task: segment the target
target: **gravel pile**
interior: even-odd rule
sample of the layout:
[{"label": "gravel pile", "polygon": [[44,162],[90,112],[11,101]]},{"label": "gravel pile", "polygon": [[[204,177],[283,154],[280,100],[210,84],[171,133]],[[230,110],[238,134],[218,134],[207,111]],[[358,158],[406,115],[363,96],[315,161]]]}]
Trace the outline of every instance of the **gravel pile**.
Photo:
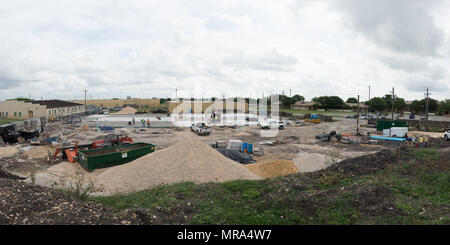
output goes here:
[{"label": "gravel pile", "polygon": [[192,139],[180,142],[171,147],[154,152],[129,163],[109,168],[95,177],[94,181],[97,186],[112,194],[115,193],[126,193],[143,190],[155,186],[163,184],[169,184],[178,182],[191,181],[196,183],[221,182],[239,179],[248,179],[253,180],[261,178],[250,171],[240,164],[233,161],[227,158],[204,142]]},{"label": "gravel pile", "polygon": [[111,114],[124,115],[136,114],[137,112],[137,110],[131,107],[128,106],[119,111],[115,113],[113,113]]}]

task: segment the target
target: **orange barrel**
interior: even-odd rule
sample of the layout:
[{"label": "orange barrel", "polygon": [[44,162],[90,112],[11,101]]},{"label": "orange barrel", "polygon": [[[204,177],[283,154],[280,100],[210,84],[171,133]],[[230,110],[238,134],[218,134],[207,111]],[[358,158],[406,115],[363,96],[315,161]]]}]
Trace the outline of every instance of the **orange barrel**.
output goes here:
[{"label": "orange barrel", "polygon": [[86,131],[87,131],[87,125],[85,125],[87,124],[83,125],[83,130]]}]

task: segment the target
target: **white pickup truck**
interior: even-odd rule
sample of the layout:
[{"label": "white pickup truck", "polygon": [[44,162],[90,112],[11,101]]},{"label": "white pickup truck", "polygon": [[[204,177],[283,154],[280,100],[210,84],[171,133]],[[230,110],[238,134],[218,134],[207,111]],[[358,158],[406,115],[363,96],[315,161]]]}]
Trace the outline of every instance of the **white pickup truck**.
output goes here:
[{"label": "white pickup truck", "polygon": [[211,128],[206,126],[205,123],[196,123],[191,125],[191,130],[199,135],[209,135],[211,131]]},{"label": "white pickup truck", "polygon": [[273,128],[284,129],[285,126],[286,128],[286,122],[277,120],[267,120],[259,123],[259,126],[263,129],[269,129]]},{"label": "white pickup truck", "polygon": [[450,140],[450,129],[446,129],[444,133],[444,139],[446,140]]}]

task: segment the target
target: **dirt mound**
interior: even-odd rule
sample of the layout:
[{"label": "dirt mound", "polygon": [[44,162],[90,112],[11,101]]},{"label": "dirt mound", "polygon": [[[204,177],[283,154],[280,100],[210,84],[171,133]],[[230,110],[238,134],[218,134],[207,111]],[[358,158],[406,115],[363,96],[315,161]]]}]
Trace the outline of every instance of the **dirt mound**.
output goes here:
[{"label": "dirt mound", "polygon": [[260,179],[257,175],[251,172],[241,165],[225,157],[202,141],[196,140],[187,140],[178,143],[171,147],[154,152],[127,164],[122,165],[109,168],[95,177],[94,182],[99,188],[103,187],[107,192],[114,193],[124,193],[143,190],[157,185],[188,181],[192,181],[196,183],[219,182],[241,179]]},{"label": "dirt mound", "polygon": [[295,173],[299,173],[297,168],[291,160],[277,160],[279,161],[274,161],[270,162],[262,163],[251,164],[245,165],[246,168],[255,173],[259,176],[265,178],[269,178],[286,175]]},{"label": "dirt mound", "polygon": [[80,224],[139,224],[139,218],[134,214],[129,213],[122,215],[116,214],[100,204],[93,202],[85,202],[73,197],[60,192],[55,192],[50,189],[6,179],[0,179],[0,200],[4,200],[0,204],[0,224]]},{"label": "dirt mound", "polygon": [[31,148],[30,149],[23,152],[27,159],[29,159],[46,158],[48,155],[48,150],[52,148],[49,146],[43,145],[45,146],[31,146]]},{"label": "dirt mound", "polygon": [[124,115],[136,114],[137,112],[137,110],[129,106],[126,107],[119,111],[115,113],[113,113],[111,114]]},{"label": "dirt mound", "polygon": [[17,147],[11,146],[6,146],[4,147],[0,147],[0,158],[6,157],[10,157],[14,155],[19,151]]}]

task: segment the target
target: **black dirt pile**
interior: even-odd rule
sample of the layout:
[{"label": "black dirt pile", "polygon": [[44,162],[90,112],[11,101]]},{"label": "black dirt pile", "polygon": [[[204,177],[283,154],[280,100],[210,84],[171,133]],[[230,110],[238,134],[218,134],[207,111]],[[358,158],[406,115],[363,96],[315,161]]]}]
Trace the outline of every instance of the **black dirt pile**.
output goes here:
[{"label": "black dirt pile", "polygon": [[0,178],[11,179],[24,179],[24,178],[14,175],[1,169],[0,170]]},{"label": "black dirt pile", "polygon": [[100,204],[91,201],[87,202],[82,201],[72,196],[46,188],[36,186],[18,181],[5,178],[0,178],[0,225],[9,224],[72,224],[85,225],[100,224],[104,225],[121,224],[138,224],[138,218],[133,214],[125,212],[122,214],[115,214],[112,209],[104,207]]}]

